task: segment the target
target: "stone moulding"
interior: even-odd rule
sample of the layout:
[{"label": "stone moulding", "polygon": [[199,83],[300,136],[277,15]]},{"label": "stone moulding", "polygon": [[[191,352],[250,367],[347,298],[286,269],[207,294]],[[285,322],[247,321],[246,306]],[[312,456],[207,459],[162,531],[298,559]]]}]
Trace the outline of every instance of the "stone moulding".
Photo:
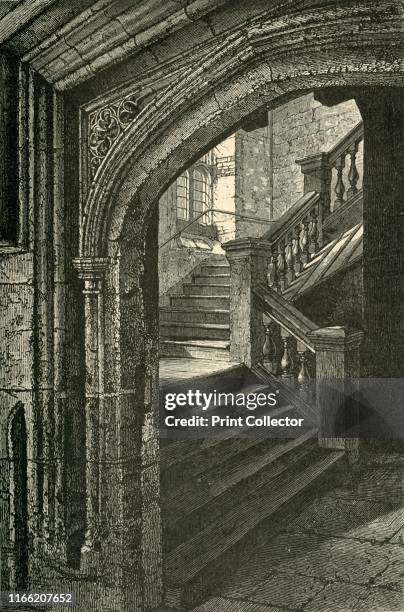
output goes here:
[{"label": "stone moulding", "polygon": [[90,113],[88,120],[88,145],[90,176],[92,180],[103,160],[114,143],[136,117],[140,112],[145,96],[139,90],[126,96],[120,100],[102,107]]},{"label": "stone moulding", "polygon": [[[88,193],[82,231],[81,254],[105,254],[108,229],[107,220],[111,220],[119,194],[122,200],[117,214],[122,219],[130,198],[151,196],[140,191],[151,178],[165,172],[163,165],[170,156],[181,155],[181,147],[191,149],[190,139],[198,140],[201,150],[215,134],[215,126],[219,124],[225,129],[262,104],[274,104],[279,98],[309,89],[353,86],[357,83],[375,85],[387,84],[396,85],[404,80],[400,59],[404,43],[404,28],[401,20],[397,20],[398,3],[391,0],[380,3],[375,17],[374,3],[366,2],[343,8],[339,7],[307,11],[303,17],[311,36],[296,39],[298,27],[296,14],[274,20],[260,15],[261,24],[253,23],[226,36],[198,62],[198,66],[187,69],[177,81],[159,93],[125,128],[124,132],[114,140],[103,161]],[[397,23],[395,28],[396,52],[388,61],[379,59],[391,34],[392,13]],[[121,185],[131,171],[131,189],[127,196]],[[169,168],[163,181],[169,182]],[[358,40],[358,26],[362,32]],[[370,73],[364,82],[364,75]]]}]

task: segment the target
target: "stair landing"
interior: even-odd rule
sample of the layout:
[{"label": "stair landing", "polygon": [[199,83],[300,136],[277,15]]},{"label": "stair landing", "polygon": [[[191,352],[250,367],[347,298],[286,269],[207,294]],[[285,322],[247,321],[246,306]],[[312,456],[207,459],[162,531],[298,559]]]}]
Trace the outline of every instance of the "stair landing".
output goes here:
[{"label": "stair landing", "polygon": [[160,384],[164,385],[192,379],[213,374],[217,374],[226,372],[240,365],[235,362],[229,362],[217,361],[209,359],[166,358],[161,358],[159,364],[159,376]]}]

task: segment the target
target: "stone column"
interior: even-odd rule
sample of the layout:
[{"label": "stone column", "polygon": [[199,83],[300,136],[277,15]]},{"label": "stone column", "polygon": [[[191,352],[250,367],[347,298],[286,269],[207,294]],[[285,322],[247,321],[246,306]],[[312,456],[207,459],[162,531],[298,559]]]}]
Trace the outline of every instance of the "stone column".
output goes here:
[{"label": "stone column", "polygon": [[319,418],[319,444],[325,448],[346,449],[346,439],[344,435],[347,430],[358,425],[354,395],[358,391],[360,371],[360,363],[359,350],[363,337],[363,332],[350,332],[341,327],[331,327],[316,330],[308,334],[313,343],[316,356],[316,405]]},{"label": "stone column", "polygon": [[363,211],[364,234],[363,241],[363,273],[364,291],[363,308],[365,333],[364,372],[367,376],[381,378],[404,377],[404,353],[403,348],[404,326],[404,144],[404,125],[403,90],[386,88],[382,90],[373,90],[356,98],[364,122],[364,146]]},{"label": "stone column", "polygon": [[259,284],[267,284],[267,261],[270,251],[270,243],[258,239],[249,238],[231,241],[223,245],[230,267],[230,360],[246,364],[249,368],[262,358],[262,349],[264,342],[264,332],[262,311],[255,307],[252,289]]},{"label": "stone column", "polygon": [[68,289],[67,284],[66,238],[65,234],[66,220],[66,201],[64,191],[64,110],[63,98],[59,93],[53,92],[52,118],[53,138],[53,229],[54,283],[53,300],[54,324],[53,334],[54,356],[54,449],[55,473],[54,494],[55,498],[54,517],[54,547],[60,559],[66,559],[66,500],[65,489],[66,485],[65,462],[65,424],[66,414],[71,404],[67,389],[67,382],[70,372],[71,365],[66,358],[67,346],[67,335],[66,306]]},{"label": "stone column", "polygon": [[80,258],[73,261],[80,278],[84,281],[85,311],[85,402],[86,424],[86,525],[85,540],[82,550],[82,564],[90,569],[98,565],[98,554],[100,550],[99,533],[101,516],[100,499],[100,480],[101,476],[100,467],[100,416],[104,394],[104,323],[103,288],[104,276],[109,260],[105,258]]},{"label": "stone column", "polygon": [[15,244],[18,234],[18,221],[17,217],[18,203],[18,185],[15,174],[17,170],[17,149],[16,145],[17,133],[17,115],[18,99],[16,83],[18,79],[18,72],[15,60],[3,51],[0,55],[0,181],[0,242]]}]

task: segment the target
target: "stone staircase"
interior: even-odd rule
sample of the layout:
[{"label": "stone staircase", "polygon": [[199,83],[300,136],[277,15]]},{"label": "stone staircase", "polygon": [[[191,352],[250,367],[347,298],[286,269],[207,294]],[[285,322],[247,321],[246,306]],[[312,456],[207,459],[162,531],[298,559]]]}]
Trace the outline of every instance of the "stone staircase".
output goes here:
[{"label": "stone staircase", "polygon": [[169,296],[170,305],[160,307],[160,357],[182,357],[200,359],[211,359],[217,361],[228,361],[230,332],[229,327],[229,304],[230,282],[229,267],[225,256],[219,256],[198,266],[192,273],[189,281],[182,284],[180,292]]},{"label": "stone staircase", "polygon": [[[275,418],[304,418],[303,427],[286,429],[245,427],[242,431],[236,427],[196,438],[163,441],[161,466],[162,508],[165,555],[166,610],[189,610],[215,591],[228,573],[237,569],[258,546],[271,540],[284,526],[292,521],[295,513],[327,487],[335,487],[339,477],[346,476],[346,453],[344,445],[322,439],[323,410],[329,411],[335,396],[325,394],[328,388],[315,385],[319,371],[334,372],[336,362],[333,334],[344,328],[330,327],[322,331],[330,352],[318,351],[311,334],[321,327],[293,305],[297,298],[345,269],[358,263],[362,255],[361,193],[357,186],[356,173],[352,170],[346,201],[336,188],[338,204],[333,212],[322,210],[322,202],[332,201],[330,197],[322,198],[319,192],[307,192],[271,228],[263,237],[268,243],[268,268],[260,284],[250,288],[256,298],[253,307],[267,317],[265,342],[262,348],[262,361],[250,369],[237,364],[225,374],[183,381],[184,387],[172,387],[176,392],[194,388],[248,394],[278,391],[280,400],[274,408],[259,408],[253,414]],[[230,332],[230,276],[228,262],[224,257],[200,264],[183,283],[179,292],[169,295],[169,305],[160,308],[160,355],[164,357],[182,357],[228,361]],[[354,130],[328,154],[330,163],[362,138],[360,131]],[[219,406],[220,415],[238,416],[240,409]],[[224,246],[230,261],[232,252],[237,246],[235,241]],[[350,155],[351,165],[355,169],[355,155]],[[193,408],[184,406],[185,413],[189,416]],[[326,398],[322,407],[318,398]]]},{"label": "stone staircase", "polygon": [[[231,428],[218,434],[192,439],[165,440],[162,447],[161,480],[164,529],[166,604],[169,610],[188,610],[201,601],[218,586],[230,568],[234,568],[262,542],[272,528],[288,519],[290,512],[321,486],[330,470],[342,462],[345,453],[324,451],[318,447],[316,425],[306,417],[302,428],[276,429],[269,435],[267,428]],[[207,376],[202,380],[184,382],[184,388],[219,389],[218,384],[222,381],[220,390],[241,393],[267,393],[275,391],[274,382],[259,377],[243,366],[232,368],[225,380]],[[302,414],[284,398],[273,408],[257,408],[253,415],[260,417],[268,415],[274,418],[301,418]],[[228,414],[233,417],[246,412],[245,408],[222,408],[222,415]],[[188,416],[192,408],[185,408]]]}]

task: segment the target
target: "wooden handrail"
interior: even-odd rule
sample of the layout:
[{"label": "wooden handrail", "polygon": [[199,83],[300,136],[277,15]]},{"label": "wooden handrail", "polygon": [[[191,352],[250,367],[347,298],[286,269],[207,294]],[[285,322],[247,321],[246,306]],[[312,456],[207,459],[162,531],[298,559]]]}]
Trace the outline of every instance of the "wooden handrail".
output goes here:
[{"label": "wooden handrail", "polygon": [[363,122],[361,121],[344,137],[328,152],[328,161],[331,166],[336,162],[341,155],[348,152],[349,148],[356,143],[358,143],[363,139],[364,135]]},{"label": "wooden handrail", "polygon": [[280,218],[275,221],[270,229],[263,235],[262,239],[267,241],[273,244],[289,233],[291,229],[300,223],[307,215],[319,202],[320,197],[318,193],[313,191],[305,194],[290,207]]},{"label": "wooden handrail", "polygon": [[308,348],[311,352],[315,352],[313,340],[308,335],[318,329],[318,326],[304,315],[278,293],[269,287],[261,284],[253,288],[253,293],[262,312],[279,325]]}]

